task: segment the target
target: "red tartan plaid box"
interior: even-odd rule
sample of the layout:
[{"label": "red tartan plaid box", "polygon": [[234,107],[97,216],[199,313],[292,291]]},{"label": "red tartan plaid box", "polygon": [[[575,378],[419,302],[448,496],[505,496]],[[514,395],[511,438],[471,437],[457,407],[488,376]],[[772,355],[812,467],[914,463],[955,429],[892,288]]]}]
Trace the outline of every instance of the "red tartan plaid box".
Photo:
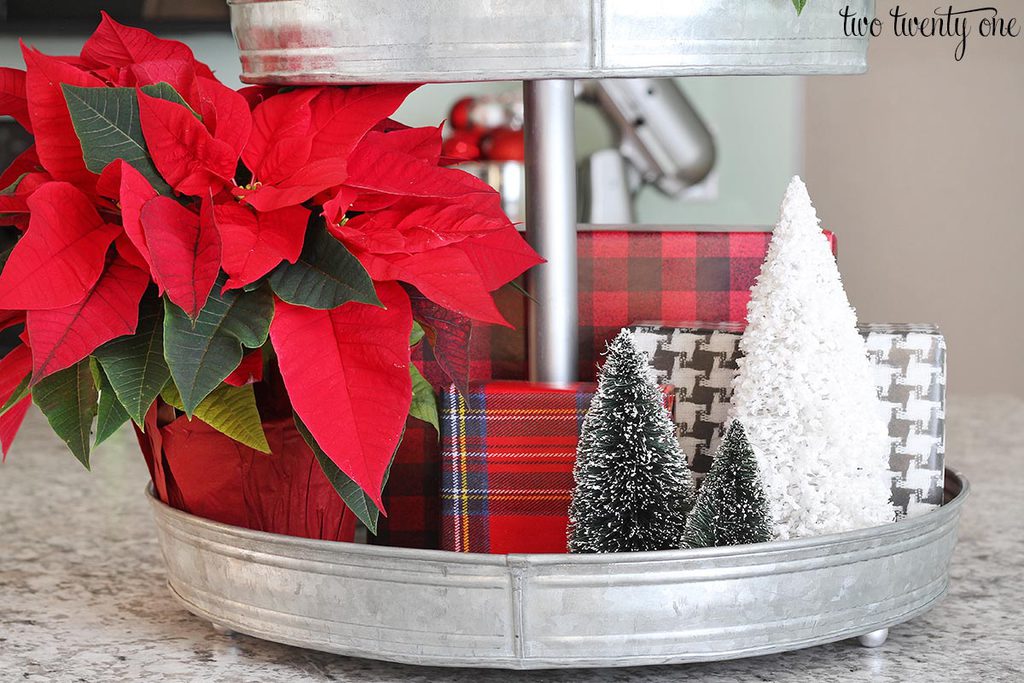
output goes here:
[{"label": "red tartan plaid box", "polygon": [[500,381],[472,385],[469,392],[462,396],[453,386],[442,393],[439,406],[441,414],[441,546],[444,550],[487,553],[566,552],[567,513],[573,485],[573,466],[578,435],[596,386],[590,383],[561,388],[536,383]]},{"label": "red tartan plaid box", "polygon": [[[702,320],[710,322],[744,322],[750,289],[760,271],[772,233],[768,231],[672,228],[639,231],[580,225],[578,233],[579,305],[579,381],[594,381],[601,352],[620,329],[638,320]],[[527,379],[527,322],[525,297],[511,286],[494,293],[499,308],[515,329],[483,325],[474,327],[470,363],[471,379]],[[423,345],[426,378],[439,386],[447,382],[429,356],[430,350]],[[835,251],[835,235],[827,233]]]},{"label": "red tartan plaid box", "polygon": [[[515,553],[567,553],[568,508],[574,486],[573,469],[580,428],[597,386],[593,383],[580,383],[567,388],[511,380],[473,384],[464,396],[451,387],[441,394],[441,548],[452,551],[500,554]],[[666,406],[671,407],[674,394],[672,387],[665,387]]]}]

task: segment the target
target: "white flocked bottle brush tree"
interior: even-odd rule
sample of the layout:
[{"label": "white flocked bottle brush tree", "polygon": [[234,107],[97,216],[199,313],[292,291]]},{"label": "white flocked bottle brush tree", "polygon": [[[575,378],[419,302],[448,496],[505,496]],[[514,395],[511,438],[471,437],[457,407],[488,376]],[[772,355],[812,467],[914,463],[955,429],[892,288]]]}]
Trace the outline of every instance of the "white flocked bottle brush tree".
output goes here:
[{"label": "white flocked bottle brush tree", "polygon": [[838,532],[881,524],[894,520],[894,510],[890,502],[889,443],[887,425],[879,412],[878,399],[864,340],[856,328],[856,315],[847,298],[828,239],[822,231],[804,183],[795,177],[788,187],[766,258],[748,304],[748,324],[739,346],[744,353],[734,385],[731,416],[742,423],[756,455],[769,504],[773,535],[779,539]]}]

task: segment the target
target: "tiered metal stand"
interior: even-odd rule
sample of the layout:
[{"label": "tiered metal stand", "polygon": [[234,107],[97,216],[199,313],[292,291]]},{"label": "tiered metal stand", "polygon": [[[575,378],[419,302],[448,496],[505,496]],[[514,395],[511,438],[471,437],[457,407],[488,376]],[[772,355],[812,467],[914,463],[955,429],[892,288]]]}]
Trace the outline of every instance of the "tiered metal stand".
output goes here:
[{"label": "tiered metal stand", "polygon": [[[548,262],[531,271],[530,354],[531,375],[534,380],[561,383],[575,381],[577,337],[576,202],[574,143],[574,79],[687,76],[852,74],[866,71],[867,39],[844,36],[842,22],[828,2],[811,2],[798,18],[790,0],[493,0],[418,0],[414,2],[365,2],[350,0],[228,0],[243,67],[243,80],[254,83],[297,84],[523,80],[526,127],[527,238]],[[847,4],[860,16],[873,16],[874,0],[855,0]]]},{"label": "tiered metal stand", "polygon": [[[188,609],[222,627],[269,639],[338,653],[421,664],[523,668],[636,665],[725,659],[799,648],[859,635],[868,647],[883,644],[888,627],[928,610],[944,593],[966,481],[951,472],[946,481],[947,506],[916,519],[845,534],[722,549],[607,555],[476,555],[367,546],[275,536],[205,521],[153,501],[172,591]],[[577,312],[573,79],[702,75],[861,73],[866,67],[866,40],[845,37],[831,2],[811,2],[798,19],[789,0],[492,0],[420,0],[416,2],[370,2],[343,0],[229,0],[246,82],[293,84],[523,80],[527,130],[527,237],[548,262],[531,273],[531,377],[563,384],[575,380]],[[873,14],[873,0],[848,2],[861,16]]]}]

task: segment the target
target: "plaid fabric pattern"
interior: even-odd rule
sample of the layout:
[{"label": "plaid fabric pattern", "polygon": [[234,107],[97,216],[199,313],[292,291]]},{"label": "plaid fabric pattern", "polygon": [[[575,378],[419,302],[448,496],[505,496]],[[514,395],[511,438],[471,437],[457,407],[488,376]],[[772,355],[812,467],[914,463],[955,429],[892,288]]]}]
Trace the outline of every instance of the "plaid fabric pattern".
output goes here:
[{"label": "plaid fabric pattern", "polygon": [[[943,336],[934,325],[888,324],[862,324],[857,327],[865,338],[879,397],[879,409],[888,423],[891,448],[889,463],[893,472],[892,499],[900,516],[916,516],[943,503],[946,348]],[[657,381],[674,386],[676,394],[673,415],[680,444],[698,481],[709,469],[722,436],[732,394],[732,381],[738,369],[739,347],[743,325],[732,323],[642,323],[632,326],[639,347],[652,358],[652,373]]]},{"label": "plaid fabric pattern", "polygon": [[592,377],[604,346],[625,325],[644,319],[673,320],[741,321],[745,319],[749,290],[759,273],[770,239],[769,232],[585,232],[579,234],[580,326],[579,373],[581,377]]},{"label": "plaid fabric pattern", "polygon": [[495,553],[566,552],[567,513],[572,490],[575,450],[581,425],[596,386],[584,383],[567,389],[522,382],[491,382],[474,385],[465,397],[451,387],[441,396],[442,461],[441,484],[442,524],[442,548],[451,551]]},{"label": "plaid fabric pattern", "polygon": [[383,500],[388,516],[379,518],[377,535],[367,535],[370,544],[425,549],[438,549],[440,514],[438,492],[440,484],[439,447],[438,435],[433,426],[411,416],[407,421],[403,439],[393,461],[387,485],[384,491]]},{"label": "plaid fabric pattern", "polygon": [[[579,305],[579,380],[593,382],[604,346],[621,328],[640,320],[705,320],[711,322],[743,322],[750,290],[759,272],[772,234],[767,231],[690,230],[640,231],[609,230],[580,225],[578,233]],[[480,324],[474,328],[471,346],[471,376],[472,380],[503,379],[523,380],[528,376],[526,298],[510,286],[495,292],[496,305],[515,329]],[[447,383],[425,344],[414,358],[424,364],[424,376],[438,387]],[[827,233],[835,252],[835,235]]]}]

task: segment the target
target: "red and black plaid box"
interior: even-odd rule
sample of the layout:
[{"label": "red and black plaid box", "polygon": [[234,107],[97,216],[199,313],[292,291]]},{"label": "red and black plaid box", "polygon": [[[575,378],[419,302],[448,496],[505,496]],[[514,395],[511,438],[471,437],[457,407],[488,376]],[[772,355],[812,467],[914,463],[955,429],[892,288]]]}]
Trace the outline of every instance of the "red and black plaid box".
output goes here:
[{"label": "red and black plaid box", "polygon": [[441,489],[442,523],[441,546],[444,550],[487,553],[566,553],[567,513],[573,487],[573,468],[577,441],[582,422],[596,387],[590,383],[563,389],[536,383],[503,381],[474,384],[464,397],[451,387],[441,395]]},{"label": "red and black plaid box", "polygon": [[723,321],[744,321],[751,287],[760,271],[770,239],[770,232],[700,231],[693,230],[644,232],[591,230],[578,233],[579,276],[579,377],[586,379],[592,378],[605,346],[623,327],[656,311],[664,320],[669,313],[688,319]]},{"label": "red and black plaid box", "polygon": [[[581,225],[578,230],[579,306],[579,381],[594,381],[595,369],[606,344],[621,328],[639,320],[702,320],[710,322],[742,322],[745,318],[747,301],[767,251],[771,235],[769,231],[679,228],[649,229],[640,231]],[[515,329],[484,325],[474,327],[471,351],[471,378],[475,380],[498,379],[527,379],[527,331],[526,298],[511,285],[494,293],[498,307]],[[430,356],[430,350],[424,344],[425,375],[432,383],[445,381]],[[835,236],[826,232],[835,251]]]}]

